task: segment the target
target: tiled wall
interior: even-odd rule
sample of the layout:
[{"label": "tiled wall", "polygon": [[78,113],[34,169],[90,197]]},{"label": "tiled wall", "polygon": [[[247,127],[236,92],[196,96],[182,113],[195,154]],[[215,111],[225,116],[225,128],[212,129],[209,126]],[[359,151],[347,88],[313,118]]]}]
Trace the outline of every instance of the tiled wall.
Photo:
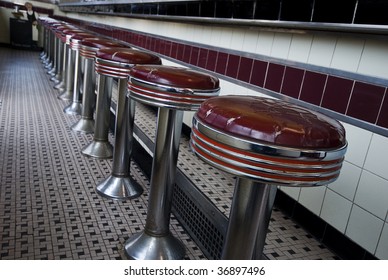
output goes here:
[{"label": "tiled wall", "polygon": [[[367,124],[384,128],[388,128],[388,100],[386,89],[388,82],[387,60],[388,44],[383,40],[375,40],[371,38],[354,38],[340,35],[286,33],[223,27],[158,22],[118,18],[109,18],[110,25],[103,24],[108,19],[94,16],[78,19],[76,15],[72,15],[75,20],[86,28],[155,52],[164,55],[164,62],[176,63],[182,61],[186,66],[193,65],[203,69],[223,75],[221,80],[222,94],[248,94],[275,93],[329,109],[345,116],[344,120],[358,119]],[[369,252],[382,259],[388,259],[388,138],[351,124],[343,122],[346,129],[349,146],[340,179],[326,187],[314,188],[280,188],[288,195]],[[191,116],[186,116],[186,123],[190,125]]]}]

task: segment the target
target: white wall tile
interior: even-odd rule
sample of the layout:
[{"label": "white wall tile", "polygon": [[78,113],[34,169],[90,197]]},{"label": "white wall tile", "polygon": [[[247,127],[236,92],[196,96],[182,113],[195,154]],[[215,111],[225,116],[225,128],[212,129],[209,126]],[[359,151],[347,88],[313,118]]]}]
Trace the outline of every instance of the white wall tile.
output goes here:
[{"label": "white wall tile", "polygon": [[372,138],[368,153],[366,159],[365,163],[364,168],[371,172],[376,174],[388,180],[388,138],[377,134],[373,134]]},{"label": "white wall tile", "polygon": [[273,44],[270,55],[273,57],[283,59],[287,59],[291,42],[292,37],[291,34],[281,33],[275,33]]},{"label": "white wall tile", "polygon": [[183,123],[187,125],[187,126],[191,128],[192,126],[192,120],[195,113],[196,112],[186,111],[185,110],[183,117]]},{"label": "white wall tile", "polygon": [[305,35],[294,34],[291,42],[288,57],[289,60],[299,62],[306,63],[308,60],[309,54],[311,49],[312,41],[313,37],[310,35]]},{"label": "white wall tile", "polygon": [[361,207],[382,219],[385,219],[388,209],[388,181],[380,177],[369,172],[364,170],[361,175],[361,178],[357,190],[354,202]]},{"label": "white wall tile", "polygon": [[334,37],[326,36],[327,37],[314,36],[311,47],[311,49],[308,60],[308,63],[315,65],[329,67],[330,64],[332,59],[335,48],[336,43],[336,39]]},{"label": "white wall tile", "polygon": [[299,203],[301,204],[319,217],[320,213],[323,201],[325,195],[326,187],[322,186],[320,187],[307,187],[301,188],[299,199]]},{"label": "white wall tile", "polygon": [[302,188],[296,187],[280,187],[279,189],[286,194],[295,200],[298,201],[301,189]]},{"label": "white wall tile", "polygon": [[201,35],[202,40],[201,43],[207,45],[209,45],[211,41],[212,33],[212,29],[210,28],[203,28],[202,31],[202,37]]},{"label": "white wall tile", "polygon": [[381,234],[384,223],[384,221],[379,219],[368,212],[359,207],[354,205],[352,209],[348,225],[345,234],[354,241],[368,251],[374,255],[376,249],[379,238]]},{"label": "white wall tile", "polygon": [[346,136],[348,143],[348,148],[345,157],[347,161],[359,167],[363,167],[369,146],[373,133],[349,124],[343,123],[346,131]]},{"label": "white wall tile", "polygon": [[356,72],[358,68],[359,62],[360,61],[364,45],[364,40],[356,38],[344,37],[346,38],[339,38],[337,42],[335,50],[333,56],[332,62],[330,66],[333,68],[352,72]]},{"label": "white wall tile", "polygon": [[348,200],[353,201],[359,181],[362,170],[361,168],[354,165],[345,161],[344,162],[341,171],[340,175],[337,180],[327,186],[335,192],[343,196]]},{"label": "white wall tile", "polygon": [[369,75],[371,76],[375,76],[387,79],[388,77],[388,67],[386,67],[388,64],[388,50],[386,42],[381,41],[367,40],[364,49],[357,72],[361,74]]},{"label": "white wall tile", "polygon": [[196,27],[192,29],[192,38],[195,38],[195,41],[202,44],[209,42],[206,40],[210,38],[208,34],[208,36],[206,36],[207,32],[204,31],[208,29],[203,26],[199,26],[201,27]]},{"label": "white wall tile", "polygon": [[213,26],[215,27],[212,27],[210,45],[215,46],[221,46],[221,38],[222,28],[217,26]]},{"label": "white wall tile", "polygon": [[376,257],[382,260],[388,260],[388,223],[385,223],[377,248],[376,253]]},{"label": "white wall tile", "polygon": [[254,30],[246,30],[245,34],[244,35],[244,40],[242,50],[243,51],[251,53],[255,53],[258,39],[258,31]]},{"label": "white wall tile", "polygon": [[245,34],[243,31],[244,30],[234,30],[231,35],[231,40],[230,47],[231,49],[241,51],[243,47]]},{"label": "white wall tile", "polygon": [[226,48],[231,48],[232,41],[233,29],[231,28],[222,28],[221,31],[220,38],[219,47]]},{"label": "white wall tile", "polygon": [[270,55],[272,48],[274,38],[274,34],[273,32],[269,32],[263,31],[259,33],[256,49],[256,53],[263,55]]},{"label": "white wall tile", "polygon": [[341,232],[344,233],[347,225],[352,205],[352,202],[346,199],[338,194],[334,192],[329,189],[327,189],[324,199],[321,212],[320,217],[326,221]]}]

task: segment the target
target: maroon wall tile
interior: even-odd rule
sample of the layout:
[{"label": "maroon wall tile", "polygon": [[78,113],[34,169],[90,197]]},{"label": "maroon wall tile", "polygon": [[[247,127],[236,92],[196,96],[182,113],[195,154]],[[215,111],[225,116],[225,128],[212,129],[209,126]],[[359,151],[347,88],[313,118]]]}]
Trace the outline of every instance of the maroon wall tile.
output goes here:
[{"label": "maroon wall tile", "polygon": [[379,86],[368,84],[361,82],[356,82],[352,93],[348,109],[346,115],[362,120],[372,123],[376,123],[379,110],[382,103],[385,90],[385,88]]},{"label": "maroon wall tile", "polygon": [[297,99],[299,96],[303,79],[304,77],[305,70],[297,68],[291,67],[286,67],[282,85],[281,93],[282,93],[286,95]]},{"label": "maroon wall tile", "polygon": [[237,77],[240,80],[248,83],[250,80],[252,71],[253,63],[253,59],[248,58],[244,57],[241,57],[240,62],[240,64]]},{"label": "maroon wall tile", "polygon": [[264,88],[277,92],[280,92],[281,85],[283,78],[285,67],[285,66],[278,64],[273,63],[269,63],[267,74],[265,81]]},{"label": "maroon wall tile", "polygon": [[327,75],[319,73],[308,71],[306,71],[305,76],[302,87],[301,93],[299,99],[316,105],[320,105],[322,97],[325,85],[327,79]]},{"label": "maroon wall tile", "polygon": [[384,101],[383,101],[379,116],[378,117],[377,121],[377,125],[387,128],[388,128],[388,94],[386,90]]},{"label": "maroon wall tile", "polygon": [[264,83],[268,66],[268,62],[266,62],[259,60],[254,60],[253,63],[252,71],[251,76],[250,83],[257,86],[262,87],[264,86]]},{"label": "maroon wall tile", "polygon": [[177,47],[177,51],[176,58],[179,60],[183,61],[184,51],[184,46],[185,45],[181,44],[178,43],[176,47]]},{"label": "maroon wall tile", "polygon": [[185,45],[184,48],[182,61],[188,63],[190,63],[190,59],[192,47],[188,45]]},{"label": "maroon wall tile", "polygon": [[197,47],[192,47],[191,51],[190,60],[190,64],[197,66],[198,65],[198,61],[199,53],[200,49]]},{"label": "maroon wall tile", "polygon": [[159,39],[158,41],[157,39],[155,50],[157,53],[161,53],[164,52],[165,44],[165,40],[161,39]]},{"label": "maroon wall tile", "polygon": [[210,71],[215,71],[216,64],[217,60],[218,52],[213,50],[209,50],[207,59],[206,68],[207,69]]},{"label": "maroon wall tile", "polygon": [[175,59],[177,59],[178,51],[178,43],[172,42],[171,48],[171,52],[170,56]]},{"label": "maroon wall tile", "polygon": [[230,54],[228,60],[227,64],[226,75],[233,78],[237,78],[238,70],[240,62],[240,56]]},{"label": "maroon wall tile", "polygon": [[199,52],[198,62],[198,66],[202,68],[206,68],[206,65],[208,57],[209,50],[207,49],[201,48]]},{"label": "maroon wall tile", "polygon": [[353,80],[346,79],[338,77],[329,76],[327,80],[326,86],[324,92],[323,99],[321,105],[323,107],[334,111],[340,113],[344,114],[348,105],[350,96],[354,82]]},{"label": "maroon wall tile", "polygon": [[171,56],[171,54],[172,42],[170,40],[166,40],[165,42],[165,46],[164,49],[163,54],[167,56]]},{"label": "maroon wall tile", "polygon": [[217,61],[216,63],[216,67],[215,71],[220,74],[224,74],[223,75],[226,73],[226,69],[228,58],[228,54],[223,52],[218,52]]}]

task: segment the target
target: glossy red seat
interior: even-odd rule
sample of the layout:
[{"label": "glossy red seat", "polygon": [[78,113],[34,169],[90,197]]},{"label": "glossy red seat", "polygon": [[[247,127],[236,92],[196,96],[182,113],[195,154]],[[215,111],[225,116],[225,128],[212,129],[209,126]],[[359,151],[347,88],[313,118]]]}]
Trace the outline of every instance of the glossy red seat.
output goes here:
[{"label": "glossy red seat", "polygon": [[250,96],[221,96],[205,101],[193,118],[193,124],[191,140],[191,149],[204,161],[218,168],[237,176],[227,234],[222,255],[222,259],[251,259],[261,255],[263,249],[273,203],[278,185],[285,186],[308,187],[325,185],[336,180],[339,175],[347,145],[344,128],[339,122],[324,115],[284,101],[266,98]]}]

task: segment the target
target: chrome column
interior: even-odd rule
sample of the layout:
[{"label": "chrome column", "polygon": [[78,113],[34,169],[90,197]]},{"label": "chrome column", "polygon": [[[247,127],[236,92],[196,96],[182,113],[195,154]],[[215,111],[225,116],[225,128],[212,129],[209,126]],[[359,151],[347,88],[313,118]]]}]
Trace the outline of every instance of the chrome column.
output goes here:
[{"label": "chrome column", "polygon": [[130,163],[132,151],[134,118],[135,114],[135,101],[126,97],[127,87],[127,79],[118,79],[118,97],[116,111],[115,136],[114,151],[113,157],[112,172],[107,178],[97,185],[97,192],[102,196],[114,199],[128,199],[140,196],[143,192],[142,188],[130,175]]},{"label": "chrome column", "polygon": [[144,259],[148,260],[167,259],[182,259],[185,254],[185,249],[183,244],[176,238],[171,233],[169,229],[172,197],[175,181],[176,170],[183,115],[183,111],[172,110],[165,108],[159,108],[158,115],[156,140],[153,160],[147,216],[146,224],[143,232],[131,236],[125,243],[125,254],[132,259]]},{"label": "chrome column", "polygon": [[[262,183],[238,177],[236,182],[230,214],[226,238],[224,244],[221,259],[260,259],[264,248],[267,231],[277,190],[277,186]],[[256,243],[256,247],[251,245]]]},{"label": "chrome column", "polygon": [[111,158],[113,155],[113,148],[108,139],[109,133],[110,110],[111,102],[111,93],[113,85],[113,78],[102,75],[97,75],[97,98],[96,105],[94,137],[92,142],[83,149],[82,152],[84,155],[97,158]]}]

